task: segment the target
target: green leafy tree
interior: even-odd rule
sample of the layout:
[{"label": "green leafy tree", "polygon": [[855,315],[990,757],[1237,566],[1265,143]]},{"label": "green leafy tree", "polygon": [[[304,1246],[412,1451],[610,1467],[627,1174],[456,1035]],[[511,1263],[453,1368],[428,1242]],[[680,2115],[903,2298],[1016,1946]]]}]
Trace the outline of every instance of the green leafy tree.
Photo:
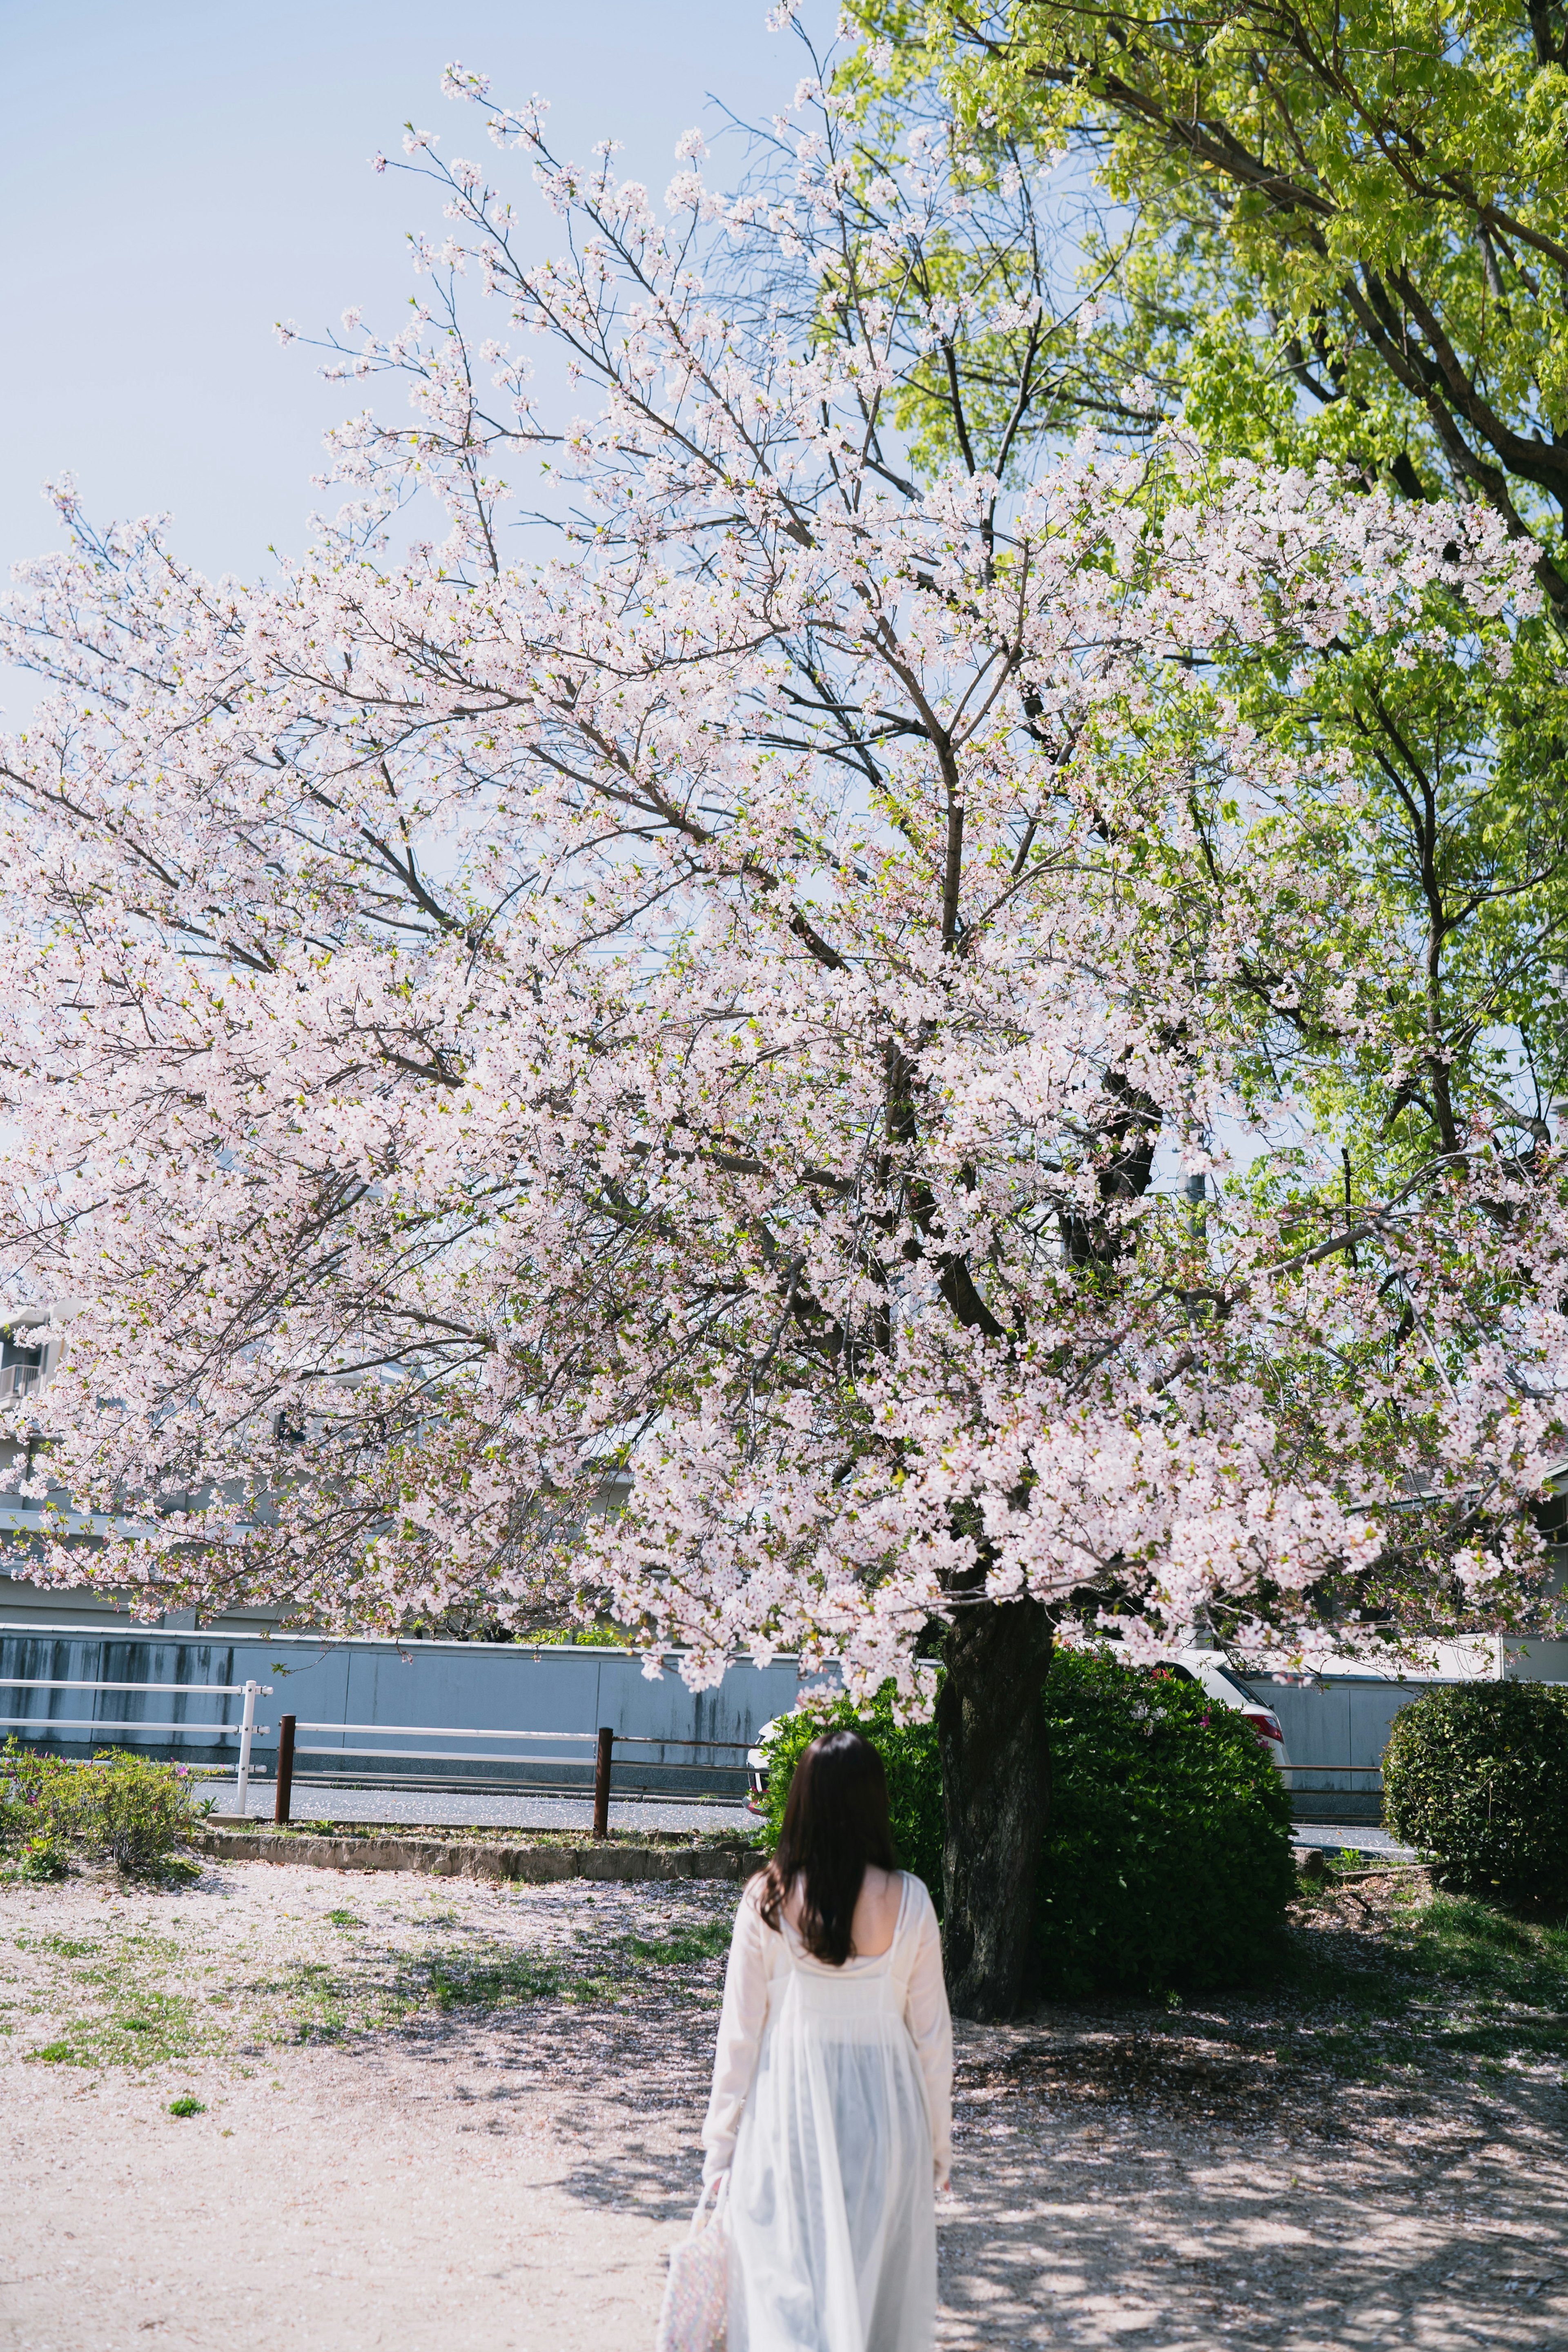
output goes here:
[{"label": "green leafy tree", "polygon": [[[1480,500],[1535,548],[1542,614],[1501,646],[1486,615],[1435,590],[1426,639],[1393,649],[1330,632],[1312,651],[1207,663],[1216,694],[1187,741],[1197,770],[1239,721],[1301,760],[1295,822],[1361,872],[1379,919],[1323,941],[1326,961],[1373,959],[1384,1003],[1399,1008],[1401,1049],[1364,1048],[1365,1002],[1315,1022],[1274,997],[1270,1053],[1290,1052],[1315,1112],[1340,1123],[1347,1192],[1491,1131],[1505,1160],[1539,1155],[1553,1139],[1552,1108],[1568,1090],[1561,980],[1568,902],[1563,632],[1568,625],[1568,16],[1561,7],[1178,10],[1160,16],[1016,0],[994,7],[862,0],[862,43],[847,69],[873,159],[948,112],[998,180],[1017,175],[1079,240],[1075,309],[1056,285],[1056,321],[1077,336],[1071,368],[1034,383],[1005,450],[986,431],[999,350],[960,342],[906,373],[900,413],[913,436],[995,468],[1079,417],[1134,440],[1180,421],[1214,457],[1318,465],[1405,498]],[[1243,981],[1270,999],[1262,970]]]},{"label": "green leafy tree", "polygon": [[1483,499],[1541,550],[1536,576],[1560,620],[1568,614],[1568,9],[1494,0],[1456,10],[1399,0],[1286,8],[1263,0],[1155,12],[1025,0],[934,0],[925,11],[863,0],[860,13],[885,87],[906,94],[932,76],[992,140],[1077,146],[1113,207],[1087,253],[1089,273],[1115,284],[1105,343],[1204,434],[1261,456],[1329,457],[1387,479],[1412,497],[1457,492]]}]

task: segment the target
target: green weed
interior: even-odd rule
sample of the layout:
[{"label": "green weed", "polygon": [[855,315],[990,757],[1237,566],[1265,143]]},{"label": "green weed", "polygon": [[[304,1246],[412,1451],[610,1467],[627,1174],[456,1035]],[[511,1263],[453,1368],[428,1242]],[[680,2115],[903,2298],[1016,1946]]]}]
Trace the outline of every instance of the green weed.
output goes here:
[{"label": "green weed", "polygon": [[541,1999],[558,1998],[568,1992],[571,1981],[554,1960],[528,1951],[489,1952],[471,1958],[444,1955],[429,1963],[427,1979],[428,1997],[444,2015],[456,2007],[491,2009]]},{"label": "green weed", "polygon": [[731,1939],[731,1928],[728,1921],[716,1921],[685,1928],[660,1939],[649,1941],[632,1937],[625,1946],[631,1956],[643,1964],[684,1969],[727,1954]]}]

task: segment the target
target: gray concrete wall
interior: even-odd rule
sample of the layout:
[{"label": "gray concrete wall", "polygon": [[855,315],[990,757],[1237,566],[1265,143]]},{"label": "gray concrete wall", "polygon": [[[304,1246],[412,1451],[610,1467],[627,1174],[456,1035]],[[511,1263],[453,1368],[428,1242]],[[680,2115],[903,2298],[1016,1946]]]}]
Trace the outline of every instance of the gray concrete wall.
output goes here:
[{"label": "gray concrete wall", "polygon": [[[1248,1686],[1278,1715],[1293,1769],[1288,1778],[1298,1819],[1374,1822],[1381,1818],[1381,1783],[1378,1767],[1396,1716],[1426,1690],[1452,1685],[1435,1676],[1330,1675],[1306,1685],[1280,1682],[1270,1676],[1249,1675]],[[1568,1643],[1506,1643],[1505,1669],[1509,1679],[1568,1681]]]}]

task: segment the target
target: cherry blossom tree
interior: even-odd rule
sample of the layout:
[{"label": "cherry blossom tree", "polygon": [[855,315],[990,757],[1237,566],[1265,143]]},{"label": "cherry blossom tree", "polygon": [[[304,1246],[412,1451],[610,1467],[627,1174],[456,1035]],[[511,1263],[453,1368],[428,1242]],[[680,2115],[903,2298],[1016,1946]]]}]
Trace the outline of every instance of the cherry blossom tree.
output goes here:
[{"label": "cherry blossom tree", "polygon": [[[446,83],[532,171],[566,232],[563,258],[533,267],[487,174],[411,131],[408,163],[443,189],[451,234],[416,249],[432,290],[390,340],[348,321],[329,362],[346,378],[405,378],[412,419],[355,418],[334,439],[346,504],[307,554],[256,587],[196,577],[152,522],[97,533],[62,489],[69,551],[24,569],[5,641],[53,690],[5,747],[6,1266],[11,1297],[70,1302],[60,1376],[11,1409],[36,1478],[113,1521],[96,1552],[56,1538],[47,1574],[149,1589],[153,1606],[266,1599],[330,1624],[388,1627],[460,1601],[528,1627],[600,1612],[700,1688],[738,1651],[791,1650],[922,1706],[921,1658],[941,1659],[948,1973],[961,2011],[1005,2014],[1020,1988],[1049,1770],[1038,1692],[1051,1643],[1114,1632],[1141,1657],[1212,1632],[1254,1655],[1313,1655],[1390,1626],[1511,1622],[1541,1570],[1528,1509],[1563,1439],[1564,1200],[1550,1145],[1497,1114],[1343,1208],[1336,1124],[1359,1067],[1423,1066],[1399,997],[1413,948],[1358,856],[1364,796],[1343,743],[1255,728],[1239,679],[1335,650],[1494,674],[1534,609],[1528,563],[1485,509],[1396,506],[1331,475],[1217,464],[1173,430],[1129,456],[1082,443],[1019,475],[994,383],[990,452],[925,468],[896,424],[901,383],[969,335],[1033,368],[1055,330],[1035,188],[929,130],[870,179],[812,86],[777,127],[772,169],[736,197],[709,191],[694,138],[664,200],[551,152],[540,105],[509,111],[457,67]],[[591,388],[590,412],[554,428],[529,392],[530,338]],[[513,552],[535,454],[553,469],[557,545]],[[459,294],[493,304],[497,331],[475,341]],[[1012,258],[985,293],[980,243]],[[434,499],[444,536],[409,541]]]}]

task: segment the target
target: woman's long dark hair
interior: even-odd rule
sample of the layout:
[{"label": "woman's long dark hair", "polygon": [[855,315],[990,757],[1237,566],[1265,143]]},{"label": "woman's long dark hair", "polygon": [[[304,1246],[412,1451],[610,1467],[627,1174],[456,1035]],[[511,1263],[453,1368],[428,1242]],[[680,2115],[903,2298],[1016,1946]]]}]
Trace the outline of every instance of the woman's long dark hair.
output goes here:
[{"label": "woman's long dark hair", "polygon": [[759,1908],[764,1921],[778,1930],[795,1879],[803,1880],[799,1931],[810,1955],[839,1966],[851,1958],[853,1914],[868,1864],[891,1871],[894,1866],[886,1780],[880,1754],[859,1732],[843,1728],[823,1734],[804,1748],[794,1768],[779,1844],[767,1870]]}]

